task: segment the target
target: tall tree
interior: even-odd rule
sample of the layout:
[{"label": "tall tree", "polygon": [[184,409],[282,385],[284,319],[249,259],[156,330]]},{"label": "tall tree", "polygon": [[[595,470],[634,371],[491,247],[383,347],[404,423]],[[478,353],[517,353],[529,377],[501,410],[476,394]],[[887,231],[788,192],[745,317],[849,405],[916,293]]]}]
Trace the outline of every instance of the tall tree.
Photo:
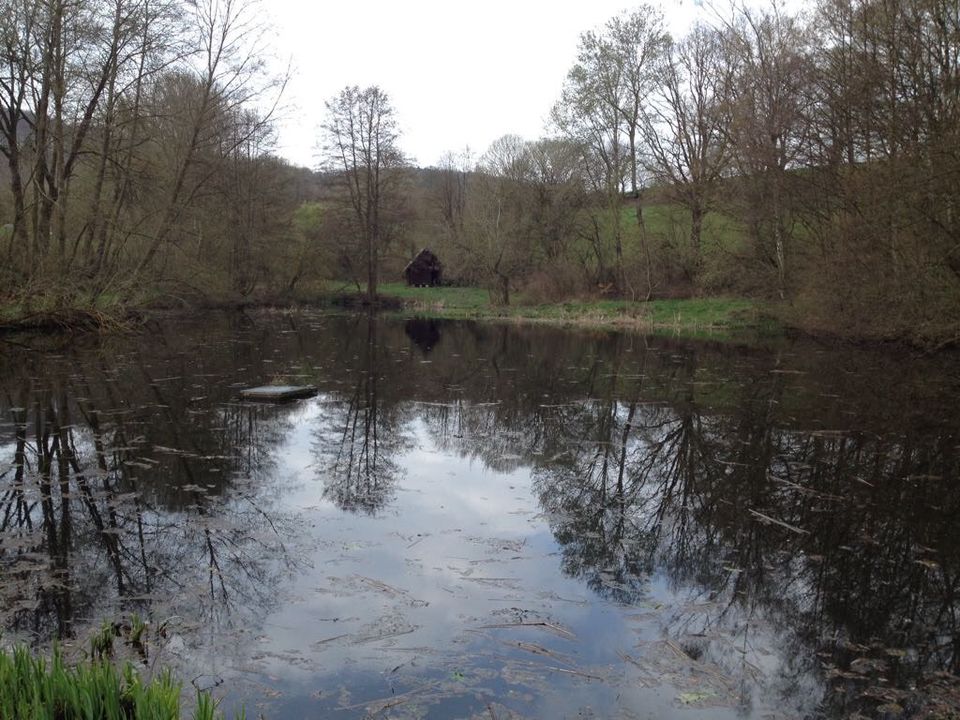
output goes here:
[{"label": "tall tree", "polygon": [[619,294],[625,293],[627,285],[623,256],[623,229],[620,209],[625,176],[628,172],[629,156],[624,147],[623,128],[623,109],[626,104],[626,93],[622,75],[622,66],[614,62],[609,42],[602,34],[590,31],[581,35],[577,61],[568,73],[560,99],[552,111],[552,121],[563,136],[580,147],[592,190],[605,200],[600,209],[605,218],[594,218],[595,227],[607,226],[614,249],[615,257],[614,282]]},{"label": "tall tree", "polygon": [[651,171],[672,198],[690,212],[689,240],[695,268],[700,264],[701,240],[704,217],[712,207],[718,184],[730,161],[728,140],[729,106],[727,100],[731,91],[732,67],[719,32],[698,24],[678,43],[669,43],[658,64],[657,83],[646,112],[645,135],[649,150]]},{"label": "tall tree", "polygon": [[26,305],[38,294],[52,297],[58,305],[92,302],[108,288],[128,296],[137,294],[148,271],[154,278],[160,264],[184,250],[190,231],[186,220],[233,152],[265,132],[271,113],[247,114],[246,107],[258,101],[262,109],[266,89],[283,85],[264,69],[265,34],[254,0],[11,0],[0,9],[0,152],[7,162],[4,174],[12,211],[5,294],[23,293]]},{"label": "tall tree", "polygon": [[327,116],[322,128],[324,132],[324,167],[341,178],[346,191],[345,198],[353,215],[357,237],[361,241],[367,270],[367,299],[372,304],[376,302],[381,244],[387,236],[386,210],[397,188],[400,170],[406,163],[398,145],[398,131],[395,111],[386,93],[376,85],[361,89],[357,86],[348,86],[326,103]]},{"label": "tall tree", "polygon": [[642,209],[639,202],[641,187],[638,175],[640,167],[640,146],[644,121],[644,110],[660,69],[659,60],[667,47],[670,39],[665,29],[663,16],[660,10],[648,4],[642,4],[637,8],[612,18],[605,27],[607,60],[617,67],[622,89],[616,94],[621,104],[620,115],[623,131],[626,136],[629,156],[630,192],[638,201],[638,220],[642,221]]},{"label": "tall tree", "polygon": [[[192,36],[188,38],[192,49],[179,82],[184,104],[178,108],[164,108],[178,113],[176,118],[161,125],[175,128],[173,142],[166,143],[164,149],[170,156],[171,173],[156,226],[135,272],[135,276],[145,271],[158,251],[174,237],[185,211],[219,170],[215,167],[198,167],[203,156],[210,153],[225,155],[261,132],[271,118],[285,83],[266,72],[264,59],[266,30],[260,19],[256,0],[200,0],[188,4]],[[237,118],[246,107],[258,100],[272,105],[269,111],[258,115],[258,122],[247,124],[249,134],[236,134],[227,119]],[[278,93],[271,103],[266,91],[278,87]],[[224,148],[226,136],[231,137],[232,147]]]},{"label": "tall tree", "polygon": [[766,267],[772,267],[775,273],[775,289],[781,300],[787,297],[787,268],[795,216],[791,211],[791,182],[798,179],[789,172],[799,167],[805,157],[810,139],[810,92],[811,69],[807,29],[798,17],[785,13],[775,2],[770,8],[758,11],[742,7],[728,27],[728,39],[737,71],[733,78],[730,95],[733,111],[729,129],[735,166],[741,177],[742,211],[758,256]]},{"label": "tall tree", "polygon": [[136,0],[85,3],[74,0],[19,0],[6,4],[0,16],[0,63],[3,67],[0,82],[0,151],[6,156],[14,205],[13,233],[22,250],[25,271],[33,273],[46,267],[65,270],[69,264],[68,210],[72,184],[83,155],[88,151],[89,136],[109,86],[113,86],[130,55],[127,48],[136,31]]},{"label": "tall tree", "polygon": [[640,238],[646,261],[647,298],[652,292],[650,254],[643,226],[638,162],[644,106],[651,87],[656,58],[660,55],[668,37],[664,30],[662,14],[651,5],[642,5],[636,10],[613,18],[599,31],[589,31],[581,34],[576,62],[568,73],[561,98],[552,111],[553,122],[563,135],[579,144],[584,149],[584,160],[596,168],[590,175],[594,180],[595,189],[605,196],[607,222],[594,224],[609,226],[616,258],[616,284],[618,293],[627,294],[629,285],[624,268],[623,235],[621,204],[628,181],[631,195],[637,199],[637,218],[641,228]]},{"label": "tall tree", "polygon": [[531,160],[526,143],[517,135],[506,135],[494,141],[480,159],[466,207],[467,219],[464,248],[483,279],[493,284],[496,292],[495,297],[500,304],[509,305],[511,294],[520,276],[531,269],[534,248],[529,228],[529,217],[526,200],[531,172]]}]

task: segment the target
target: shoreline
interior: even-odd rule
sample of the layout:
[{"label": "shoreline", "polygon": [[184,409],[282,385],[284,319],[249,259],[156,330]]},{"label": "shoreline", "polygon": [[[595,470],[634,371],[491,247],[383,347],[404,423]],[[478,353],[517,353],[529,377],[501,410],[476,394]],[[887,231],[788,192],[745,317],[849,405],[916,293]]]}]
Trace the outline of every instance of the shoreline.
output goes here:
[{"label": "shoreline", "polygon": [[672,300],[633,301],[572,299],[555,303],[519,303],[508,306],[496,306],[476,298],[485,292],[476,288],[405,288],[403,294],[386,291],[379,296],[377,305],[371,307],[358,292],[320,293],[297,297],[263,297],[240,300],[218,300],[173,304],[158,303],[101,310],[79,307],[37,311],[23,316],[0,312],[0,337],[21,334],[80,334],[134,331],[153,319],[205,312],[374,312],[390,317],[524,324],[614,332],[626,332],[712,342],[763,345],[800,337],[824,344],[895,350],[910,350],[929,355],[954,351],[960,344],[960,337],[937,341],[900,337],[861,337],[807,329],[784,321],[772,306],[750,299],[721,296]]}]

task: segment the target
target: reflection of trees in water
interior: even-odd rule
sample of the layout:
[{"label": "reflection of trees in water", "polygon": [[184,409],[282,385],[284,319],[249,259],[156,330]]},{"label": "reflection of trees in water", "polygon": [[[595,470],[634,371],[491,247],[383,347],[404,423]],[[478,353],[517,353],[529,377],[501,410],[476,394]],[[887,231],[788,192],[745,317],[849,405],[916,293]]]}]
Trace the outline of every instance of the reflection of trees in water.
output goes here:
[{"label": "reflection of trees in water", "polygon": [[[440,448],[482,460],[491,469],[505,471],[532,465],[535,487],[561,549],[563,571],[580,578],[604,598],[626,603],[643,602],[662,581],[683,601],[663,613],[667,631],[693,656],[716,663],[741,680],[741,701],[748,707],[757,684],[765,684],[764,697],[778,696],[798,704],[813,702],[828,679],[824,711],[841,715],[877,706],[863,691],[905,703],[901,689],[930,682],[933,671],[958,671],[957,596],[957,496],[949,486],[959,475],[955,411],[915,380],[893,393],[872,359],[839,358],[845,373],[831,367],[837,357],[811,358],[809,376],[794,375],[796,363],[768,353],[722,356],[682,347],[648,348],[599,343],[576,346],[529,345],[523,333],[489,330],[477,352],[446,361],[439,350],[432,353],[433,369],[447,381],[446,389],[416,408]],[[896,411],[918,401],[918,392],[932,412]],[[831,432],[817,427],[848,428],[852,417],[861,430]],[[444,350],[464,345],[460,339],[445,341]],[[767,651],[776,654],[776,671],[771,673]]]},{"label": "reflection of trees in water", "polygon": [[[603,398],[567,407],[557,434],[564,442],[556,461],[540,467],[534,473],[534,486],[549,517],[554,535],[563,548],[563,570],[570,575],[583,578],[596,593],[623,603],[636,603],[644,596],[649,554],[645,549],[648,537],[627,515],[628,501],[635,491],[632,475],[627,472],[627,450],[634,427],[636,402],[623,410],[614,398],[620,366],[618,361],[602,390]],[[596,372],[591,372],[591,389],[597,391]]]},{"label": "reflection of trees in water", "polygon": [[273,602],[277,577],[285,571],[286,554],[283,538],[289,532],[285,519],[269,505],[258,464],[265,452],[251,447],[271,440],[272,434],[261,429],[271,420],[239,406],[187,419],[176,415],[183,399],[170,390],[158,390],[146,421],[138,408],[121,402],[109,405],[110,394],[125,392],[112,379],[76,368],[69,378],[53,379],[54,389],[35,388],[26,383],[4,398],[13,418],[14,438],[4,449],[8,470],[0,475],[0,625],[15,633],[27,633],[41,639],[50,634],[69,638],[81,624],[122,613],[182,615],[185,623],[226,627],[264,611]]},{"label": "reflection of trees in water", "polygon": [[[563,334],[518,333],[515,329],[502,325],[471,326],[456,339],[459,352],[441,368],[441,358],[435,357],[433,362],[445,390],[436,396],[440,402],[421,405],[417,412],[425,422],[433,440],[442,450],[481,460],[488,467],[499,472],[508,472],[563,452],[566,447],[559,441],[566,418],[575,410],[569,402],[572,396],[579,403],[584,395],[593,396],[596,386],[609,386],[609,363],[615,363],[624,346],[622,337],[601,335],[588,344]],[[476,341],[476,346],[464,348],[467,339]],[[566,370],[573,363],[577,370],[571,373]]]},{"label": "reflection of trees in water", "polygon": [[[399,324],[336,317],[318,331],[291,322],[275,333],[265,323],[241,329],[241,341],[194,353],[167,347],[172,359],[156,362],[145,353],[106,361],[91,353],[67,373],[40,367],[8,373],[11,430],[0,429],[6,461],[0,468],[0,605],[8,628],[43,633],[110,608],[157,607],[162,596],[200,597],[199,610],[183,614],[222,622],[265,606],[282,558],[287,521],[266,502],[276,492],[275,449],[296,420],[295,410],[233,405],[222,381],[230,361],[250,371],[238,379],[264,382],[291,356],[323,387],[314,447],[321,462],[328,496],[346,510],[375,513],[391,501],[399,478],[398,461],[416,419],[443,450],[479,459],[499,471],[532,466],[534,485],[562,551],[562,567],[609,600],[651,607],[665,584],[680,600],[657,615],[671,638],[692,655],[742,679],[744,704],[759,681],[773,684],[763,694],[798,704],[830,679],[824,711],[841,715],[872,707],[862,691],[883,688],[900,702],[899,688],[926,685],[935,669],[958,673],[957,590],[958,447],[956,389],[905,381],[900,366],[876,372],[875,361],[832,354],[790,360],[790,370],[809,362],[807,377],[783,374],[776,355],[732,352],[603,334],[595,336],[479,324],[448,325],[426,359]],[[54,389],[20,389],[24,377],[61,377]],[[764,669],[763,681],[748,663]]]},{"label": "reflection of trees in water", "polygon": [[[623,413],[616,402],[598,402],[587,403],[581,408],[582,440],[572,443],[563,457],[554,464],[539,468],[534,475],[534,486],[548,515],[554,535],[562,547],[564,573],[584,579],[597,594],[623,603],[636,603],[644,597],[649,566],[649,536],[629,517],[630,500],[635,493],[634,483],[627,471],[627,446],[637,405],[633,404]],[[567,426],[568,432],[573,426],[572,420]]]},{"label": "reflection of trees in water", "polygon": [[881,678],[897,687],[929,680],[931,671],[946,671],[956,675],[960,669],[956,528],[960,503],[950,486],[958,476],[957,432],[944,431],[922,437],[908,435],[872,437],[865,434],[792,436],[785,443],[781,461],[770,472],[772,507],[809,534],[780,538],[778,550],[783,557],[805,558],[807,562],[779,563],[789,581],[781,583],[789,620],[803,642],[829,646],[834,654],[830,662],[836,688],[846,691],[831,694],[827,700],[839,711],[850,712],[864,703],[857,695],[865,684],[854,676],[865,675],[875,691]]},{"label": "reflection of trees in water", "polygon": [[[395,403],[386,403],[380,392],[382,362],[389,362],[389,358],[382,358],[377,337],[377,321],[371,316],[361,321],[365,326],[365,341],[361,348],[353,348],[351,342],[346,345],[345,352],[358,351],[357,364],[352,370],[347,388],[336,395],[333,402],[325,403],[315,433],[315,450],[320,458],[319,467],[325,483],[324,495],[342,509],[351,512],[375,514],[389,503],[393,497],[400,473],[395,457],[403,446],[402,421]],[[362,333],[351,333],[351,339]]]},{"label": "reflection of trees in water", "polygon": [[[674,553],[690,553],[687,533],[692,499],[685,482],[698,455],[708,452],[698,440],[695,426],[701,419],[687,409],[690,397],[682,397],[671,406],[643,402],[648,356],[643,351],[626,375],[619,362],[607,367],[604,382],[592,385],[599,398],[569,407],[556,434],[565,439],[566,448],[553,462],[541,464],[534,472],[534,488],[549,516],[554,535],[563,547],[563,568],[568,574],[583,578],[596,593],[622,603],[635,603],[645,595],[650,574],[654,571],[664,532],[675,532]],[[669,373],[662,373],[660,393],[671,394]]]},{"label": "reflection of trees in water", "polygon": [[[623,603],[641,599],[649,573],[664,571],[674,590],[690,600],[669,612],[667,630],[694,654],[749,680],[741,700],[749,704],[749,686],[760,679],[748,664],[763,665],[762,651],[783,653],[773,690],[802,702],[810,695],[809,677],[834,678],[824,707],[842,714],[890,700],[904,701],[902,688],[930,679],[932,671],[958,672],[959,645],[955,531],[960,503],[946,485],[958,476],[957,435],[947,430],[874,436],[864,433],[803,432],[782,427],[780,405],[786,401],[781,377],[742,385],[725,412],[706,415],[694,400],[691,372],[660,391],[670,402],[641,405],[627,395],[583,403],[564,425],[564,433],[574,440],[558,462],[541,464],[535,471],[535,486],[562,549],[564,572],[584,579],[597,593]],[[779,648],[756,648],[765,633]]]}]

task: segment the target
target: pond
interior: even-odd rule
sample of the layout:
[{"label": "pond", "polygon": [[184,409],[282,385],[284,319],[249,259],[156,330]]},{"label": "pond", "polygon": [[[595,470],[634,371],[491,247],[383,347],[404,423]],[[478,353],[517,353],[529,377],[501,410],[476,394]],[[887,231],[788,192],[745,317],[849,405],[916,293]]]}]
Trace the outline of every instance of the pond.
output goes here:
[{"label": "pond", "polygon": [[[0,353],[0,626],[3,642],[26,641],[41,650],[55,639],[79,657],[103,623],[113,623],[119,649],[149,668],[165,667],[223,699],[223,708],[275,720],[310,718],[767,718],[924,716],[958,706],[960,663],[960,365],[953,356],[934,358],[797,343],[765,349],[523,325],[280,313],[154,320],[143,333],[113,337],[4,339]],[[242,402],[240,389],[270,383],[317,386],[317,396],[284,404]]]}]

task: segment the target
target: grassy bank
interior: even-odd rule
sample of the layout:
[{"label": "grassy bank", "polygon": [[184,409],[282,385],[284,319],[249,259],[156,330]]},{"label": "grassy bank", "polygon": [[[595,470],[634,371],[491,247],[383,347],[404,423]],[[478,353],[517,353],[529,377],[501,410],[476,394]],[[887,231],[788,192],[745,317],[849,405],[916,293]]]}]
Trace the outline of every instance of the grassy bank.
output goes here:
[{"label": "grassy bank", "polygon": [[16,296],[0,297],[0,331],[41,330],[98,330],[122,327],[135,315],[138,307],[147,304],[140,301],[121,300],[117,295],[109,294],[92,295],[88,293],[47,292]]},{"label": "grassy bank", "polygon": [[[577,326],[612,328],[716,339],[753,333],[779,334],[781,327],[766,314],[762,304],[748,299],[723,297],[661,300],[647,302],[607,299],[573,299],[556,303],[533,303],[520,294],[510,306],[494,305],[487,290],[471,287],[447,287],[429,288],[409,287],[401,282],[380,285],[381,306],[385,312],[450,319],[511,320]],[[120,303],[111,297],[87,303],[79,296],[73,303],[58,305],[35,303],[28,307],[17,304],[0,304],[0,330],[97,330],[121,328],[138,315],[139,303]],[[318,287],[302,290],[294,297],[266,296],[244,300],[200,301],[199,306],[208,308],[250,306],[361,306],[365,296],[353,286],[329,283]],[[168,307],[169,303],[144,302],[145,307]]]},{"label": "grassy bank", "polygon": [[182,687],[166,671],[148,681],[143,680],[130,662],[116,665],[105,658],[69,666],[58,651],[49,662],[34,656],[23,646],[10,651],[0,651],[0,718],[8,720],[183,720],[189,717],[195,720],[218,720],[223,717],[210,695],[198,691],[194,709],[188,716],[181,707]]},{"label": "grassy bank", "polygon": [[[409,287],[401,283],[389,283],[380,286],[381,301],[388,307],[397,308],[400,313],[448,319],[493,319],[551,323],[563,325],[629,329],[652,333],[666,333],[690,337],[708,337],[719,339],[750,333],[777,334],[782,330],[777,322],[768,316],[760,303],[748,299],[723,297],[661,300],[638,302],[623,300],[572,300],[551,304],[527,302],[521,294],[514,304],[505,307],[491,303],[488,292],[478,288],[450,287],[428,288]],[[333,298],[348,304],[360,300],[361,296],[356,289],[330,288]]]},{"label": "grassy bank", "polygon": [[[758,301],[723,297],[659,300],[647,302],[607,299],[575,299],[554,303],[534,303],[519,293],[510,306],[494,305],[487,290],[471,287],[417,288],[399,282],[380,285],[381,307],[386,312],[449,319],[509,320],[575,326],[631,330],[640,332],[716,339],[745,338],[751,335],[779,335],[783,330]],[[125,303],[108,296],[87,302],[79,295],[70,303],[35,302],[28,306],[16,303],[0,303],[0,330],[106,330],[123,328],[136,319],[143,308],[229,308],[245,306],[329,306],[352,307],[363,305],[364,294],[351,284],[327,283],[301,290],[294,296],[262,296],[221,300],[199,299],[195,302],[174,303],[145,299]]]}]

